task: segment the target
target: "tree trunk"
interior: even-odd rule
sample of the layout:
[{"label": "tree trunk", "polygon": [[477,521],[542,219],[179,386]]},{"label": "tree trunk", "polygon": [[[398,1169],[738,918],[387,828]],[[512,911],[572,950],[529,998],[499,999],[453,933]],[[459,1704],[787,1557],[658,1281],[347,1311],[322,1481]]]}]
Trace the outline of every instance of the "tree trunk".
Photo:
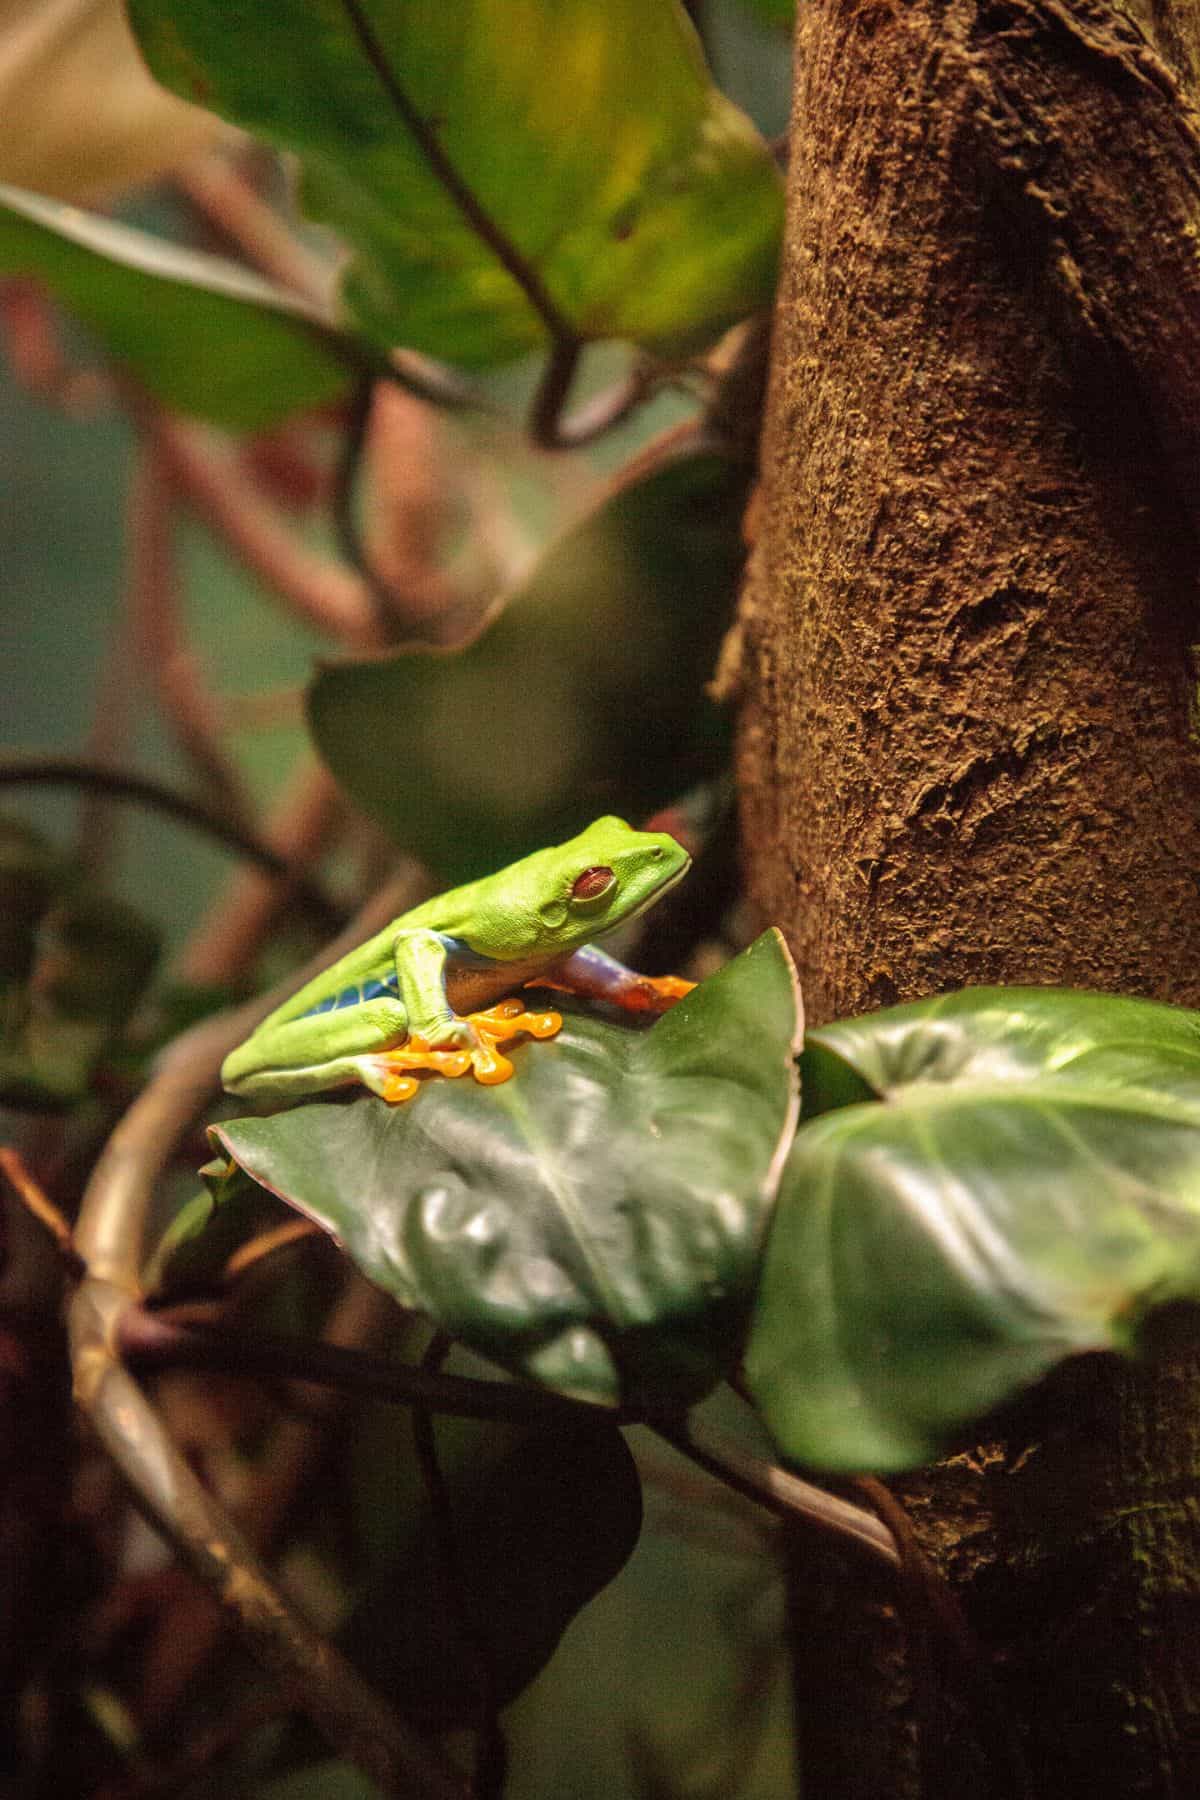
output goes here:
[{"label": "tree trunk", "polygon": [[[745,702],[740,757],[750,889],[792,940],[813,1022],[972,982],[1058,983],[1146,994],[1200,1007],[1200,781],[1193,727],[1193,646],[1200,475],[1200,136],[1188,96],[1200,91],[1200,7],[1159,0],[1120,13],[1100,0],[806,0],[800,11],[785,277],[776,330],[757,539],[743,604]],[[1068,1368],[1027,1403],[1009,1439],[905,1484],[923,1536],[955,1585],[994,1667],[1041,1796],[1181,1796],[1200,1793],[1200,1373],[1183,1354],[1151,1373],[1093,1359]],[[798,1632],[807,1793],[820,1800],[1010,1793],[958,1718],[961,1745],[918,1742],[912,1674],[886,1598],[857,1590],[850,1566],[809,1561],[801,1573],[812,1630]]]}]

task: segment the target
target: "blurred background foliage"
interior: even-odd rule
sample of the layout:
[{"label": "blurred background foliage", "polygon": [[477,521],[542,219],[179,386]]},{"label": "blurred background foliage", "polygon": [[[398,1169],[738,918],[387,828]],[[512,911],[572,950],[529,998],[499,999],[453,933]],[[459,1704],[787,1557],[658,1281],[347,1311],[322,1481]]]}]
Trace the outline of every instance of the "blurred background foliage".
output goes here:
[{"label": "blurred background foliage", "polygon": [[[568,1629],[546,1668],[506,1713],[512,1761],[510,1800],[762,1799],[795,1790],[779,1584],[764,1516],[639,1432],[632,1433],[647,1494],[645,1524],[628,1564]],[[71,320],[56,315],[69,380],[48,399],[22,369],[0,368],[0,659],[5,687],[0,753],[58,753],[120,763],[187,792],[195,772],[150,692],[127,602],[136,435],[106,386],[96,348]],[[68,1573],[65,1618],[89,1620],[81,1646],[53,1635],[53,1607],[25,1647],[32,1667],[53,1672],[50,1714],[16,1728],[0,1778],[15,1796],[75,1792],[85,1765],[108,1800],[158,1791],[142,1734],[161,1712],[178,1743],[212,1730],[246,1678],[235,1657],[217,1678],[184,1695],[172,1688],[169,1653],[159,1644],[159,1690],[122,1687],[155,1629],[186,1635],[199,1603],[178,1599],[162,1548],[127,1515],[95,1456],[86,1453],[70,1494],[54,1490],[43,1517],[115,1556],[121,1580],[107,1595],[85,1554]],[[303,695],[328,640],[275,602],[208,529],[181,514],[172,531],[187,645],[218,703],[221,741],[259,817],[314,777]],[[518,586],[541,548],[603,496],[605,481],[659,432],[694,415],[695,401],[667,392],[580,456],[554,460],[488,421],[444,420],[411,453],[432,471],[486,485],[505,530],[481,552],[462,540],[461,493],[442,522],[452,561],[475,585]],[[68,860],[93,832],[84,886],[134,908],[163,946],[162,969],[202,985],[207,968],[197,929],[235,874],[228,852],[184,825],[138,805],[102,805],[66,788],[0,793],[0,814],[27,822]],[[416,1502],[407,1419],[393,1410],[348,1407],[318,1465],[337,1501],[319,1531],[290,1533],[286,1564],[310,1611],[338,1620],[357,1588],[394,1552]],[[0,115],[15,147],[0,176],[39,188],[38,131],[70,162],[71,126],[104,100],[81,99],[112,47],[104,7],[75,8],[87,29],[55,37],[61,2],[42,8],[47,37],[14,78],[27,7],[0,4]],[[786,0],[707,0],[697,11],[715,80],[770,138],[785,129],[790,76]],[[178,1377],[163,1383],[175,1430],[234,1487],[304,1429],[284,1408],[281,1422],[234,1384]],[[64,190],[95,205],[119,196],[117,217],[179,241],[214,248],[197,208],[168,183],[127,191],[150,167],[140,130],[162,134],[158,96],[132,87],[110,103],[136,126],[109,166],[78,158],[89,180]],[[281,1772],[278,1727],[268,1724],[178,1792],[285,1800],[364,1800],[370,1791],[356,1772],[317,1758]],[[285,429],[233,451],[267,473],[302,542],[323,558],[341,554],[329,496],[288,493],[298,475]],[[1,1298],[5,1339],[54,1292],[52,1260],[25,1220],[13,1220]],[[66,1196],[111,1115],[93,1094],[56,1127],[51,1158]],[[333,1277],[319,1254],[279,1296],[256,1298],[293,1327],[326,1318]],[[479,846],[489,824],[464,811],[460,843],[416,844],[453,875],[493,864]],[[65,1459],[69,1437],[62,1386],[35,1385],[24,1393],[44,1442]],[[2,1620],[19,1638],[45,1598],[45,1557],[37,1544]],[[388,856],[368,833],[326,864],[330,887],[345,893]],[[490,397],[519,417],[537,381],[532,362],[487,376]],[[474,716],[502,760],[522,757],[522,717],[491,717],[487,703]],[[601,346],[588,353],[581,392],[600,391],[627,365],[625,351]],[[168,120],[181,156],[211,141],[205,121],[180,107]],[[30,98],[69,55],[74,97],[60,109]],[[42,1744],[40,1786],[20,1785],[17,1742]],[[23,1113],[0,1111],[0,1137],[45,1144]],[[286,920],[258,974],[295,960]],[[727,1396],[708,1403],[728,1429],[747,1431],[741,1409]],[[0,1518],[0,1556],[23,1555],[19,1526]],[[680,659],[667,643],[656,677],[669,689]],[[513,848],[499,806],[489,850]],[[47,1470],[39,1465],[19,1509],[29,1514]],[[21,337],[25,302],[17,289],[7,319]],[[445,1426],[450,1463],[471,1432]],[[700,653],[706,659],[721,633],[707,624]],[[322,467],[332,469],[337,435],[329,432]]]},{"label": "blurred background foliage", "polygon": [[[88,742],[99,687],[121,628],[124,506],[135,439],[123,417],[83,384],[71,408],[49,407],[0,367],[0,544],[4,573],[0,626],[5,692],[3,743],[14,748],[78,748]],[[234,721],[229,743],[255,795],[263,802],[278,794],[307,741],[299,699],[322,645],[318,636],[278,610],[207,532],[185,518],[180,526],[183,583],[192,638],[214,689],[227,698]],[[131,809],[121,809],[121,853],[112,865],[113,892],[135,903],[154,893],[154,915],[171,949],[180,946],[228,869],[228,857],[193,834]],[[720,0],[705,7],[705,42],[721,88],[771,137],[785,129],[790,85],[787,36],[759,20],[785,11],[776,3],[748,7],[739,0]],[[127,679],[132,715],[127,759],[175,784],[185,782],[188,769],[133,680]],[[510,485],[528,535],[526,555],[559,524],[564,502],[538,469],[511,471]],[[599,471],[612,470],[684,410],[669,397],[596,443],[588,461]],[[10,794],[3,809],[22,813],[56,835],[71,832],[79,801],[66,793],[38,793],[36,804]],[[125,201],[120,217],[175,237],[189,224],[184,209],[157,192]],[[532,384],[533,368],[518,364],[491,378],[496,397],[516,408]],[[622,353],[600,349],[587,373],[591,387],[600,388]],[[329,526],[318,521],[306,526],[316,544],[333,547]],[[95,355],[81,332],[71,338],[84,361]],[[164,853],[170,858],[171,881],[162,881]]]}]

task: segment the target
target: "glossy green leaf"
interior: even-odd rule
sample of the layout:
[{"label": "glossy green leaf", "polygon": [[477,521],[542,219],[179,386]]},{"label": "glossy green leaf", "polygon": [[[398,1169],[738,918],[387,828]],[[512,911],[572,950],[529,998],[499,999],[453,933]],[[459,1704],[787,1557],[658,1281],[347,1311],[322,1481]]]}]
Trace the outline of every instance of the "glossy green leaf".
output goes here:
[{"label": "glossy green leaf", "polygon": [[[489,1647],[498,1705],[508,1705],[541,1671],[573,1617],[621,1570],[637,1542],[641,1524],[641,1487],[632,1455],[616,1427],[600,1421],[520,1432],[481,1432],[472,1463],[448,1476],[463,1595],[480,1636]],[[436,1731],[476,1721],[480,1702],[476,1664],[441,1593],[437,1527],[427,1505],[409,1551],[374,1582],[355,1608],[339,1641],[359,1669],[414,1722]]]},{"label": "glossy green leaf", "polygon": [[72,314],[93,330],[109,355],[166,405],[233,429],[258,430],[297,410],[329,402],[376,361],[372,354],[337,332],[316,311],[254,273],[222,259],[175,245],[121,223],[0,183],[0,274],[36,276]]},{"label": "glossy green leaf", "polygon": [[747,475],[719,454],[682,454],[614,494],[599,510],[549,547],[526,583],[468,646],[451,654],[418,649],[379,659],[329,664],[320,671],[309,694],[309,720],[318,749],[351,798],[449,883],[470,879],[574,833],[586,818],[608,811],[638,819],[722,764],[726,744],[725,720],[704,694],[731,611],[742,558],[740,529]]},{"label": "glossy green leaf", "polygon": [[[130,15],[151,69],[164,84],[303,159],[302,201],[313,218],[336,229],[356,251],[343,291],[351,314],[384,346],[403,344],[462,364],[497,362],[543,345],[546,327],[494,247],[498,235],[535,275],[559,318],[581,339],[616,337],[667,350],[692,346],[770,301],[776,272],[781,216],[780,182],[764,144],[746,118],[711,85],[690,26],[676,0],[464,0],[440,6],[408,0],[287,0],[232,9],[221,0],[132,0]],[[490,223],[492,245],[477,227],[481,214]]]},{"label": "glossy green leaf", "polygon": [[777,933],[770,932],[645,1031],[582,1011],[568,1012],[559,1037],[515,1049],[516,1076],[498,1088],[433,1078],[410,1103],[393,1108],[373,1097],[317,1101],[274,1116],[219,1125],[210,1134],[252,1177],[334,1233],[361,1271],[405,1304],[420,1308],[472,1348],[542,1383],[591,1399],[632,1403],[696,1397],[719,1377],[735,1348],[734,1333],[755,1278],[762,1235],[796,1112],[793,1046],[798,1034],[798,999],[789,958]]},{"label": "glossy green leaf", "polygon": [[968,1425],[1078,1351],[1136,1349],[1147,1312],[1164,1301],[1200,1299],[1200,1014],[1144,1001],[1046,989],[972,989],[813,1031],[801,1061],[806,1113],[787,1162],[751,1327],[745,1372],[756,1401],[784,1453],[800,1463],[841,1469],[893,1470],[931,1459]]}]

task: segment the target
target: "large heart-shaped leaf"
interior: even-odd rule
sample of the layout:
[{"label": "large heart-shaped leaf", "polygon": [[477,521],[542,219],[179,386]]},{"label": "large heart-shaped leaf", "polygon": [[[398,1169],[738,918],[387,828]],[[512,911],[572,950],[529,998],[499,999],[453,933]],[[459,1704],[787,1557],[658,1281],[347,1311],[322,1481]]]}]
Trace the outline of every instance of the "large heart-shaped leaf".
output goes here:
[{"label": "large heart-shaped leaf", "polygon": [[806,1115],[788,1159],[749,1336],[746,1373],[756,1401],[785,1454],[804,1464],[842,1469],[896,1469],[930,1459],[968,1423],[1008,1399],[1073,1352],[1135,1349],[1148,1310],[1165,1300],[1200,1299],[1200,1014],[1144,1001],[1046,989],[968,990],[814,1031],[802,1059]]},{"label": "large heart-shaped leaf", "polygon": [[[223,0],[132,0],[129,13],[152,71],[164,84],[304,159],[301,198],[312,216],[335,228],[356,250],[343,290],[351,313],[385,347],[401,343],[462,364],[498,362],[545,343],[547,314],[581,340],[614,336],[665,349],[692,345],[769,301],[775,277],[781,216],[780,183],[765,146],[747,120],[712,86],[678,0],[463,0],[435,7],[408,0],[288,0],[232,8]],[[539,314],[521,270],[528,271],[543,298]]]},{"label": "large heart-shaped leaf", "polygon": [[761,1239],[796,1114],[794,1052],[799,1030],[798,997],[790,961],[778,933],[770,932],[646,1031],[574,1010],[554,1041],[516,1049],[516,1076],[500,1088],[435,1078],[408,1104],[394,1108],[373,1097],[315,1102],[271,1117],[214,1126],[212,1136],[252,1177],[332,1232],[365,1275],[486,1355],[548,1385],[594,1400],[658,1405],[697,1397],[726,1368],[757,1269]]},{"label": "large heart-shaped leaf", "polygon": [[37,276],[72,314],[94,331],[108,354],[165,404],[232,429],[265,428],[291,412],[327,403],[379,362],[374,352],[337,332],[315,310],[259,276],[225,260],[166,242],[124,224],[0,183],[0,274]]},{"label": "large heart-shaped leaf", "polygon": [[319,672],[309,696],[309,720],[318,749],[352,798],[449,883],[471,879],[576,831],[582,818],[606,811],[641,818],[720,765],[725,753],[725,721],[703,692],[730,616],[742,554],[740,526],[747,472],[712,450],[678,454],[625,487],[547,550],[527,582],[467,647],[452,654],[423,650],[327,665]]}]

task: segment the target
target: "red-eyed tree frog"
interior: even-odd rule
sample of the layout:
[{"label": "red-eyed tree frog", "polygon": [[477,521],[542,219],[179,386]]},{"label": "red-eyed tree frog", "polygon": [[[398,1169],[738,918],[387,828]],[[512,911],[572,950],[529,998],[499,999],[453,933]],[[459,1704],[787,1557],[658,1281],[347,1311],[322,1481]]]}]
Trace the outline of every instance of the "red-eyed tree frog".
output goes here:
[{"label": "red-eyed tree frog", "polygon": [[485,1085],[506,1081],[514,1069],[496,1047],[523,1033],[547,1039],[562,1027],[559,1013],[528,1013],[516,998],[495,1002],[536,978],[552,986],[639,1012],[663,1012],[693,985],[675,977],[642,977],[593,945],[589,940],[639,916],[682,879],[691,857],[674,838],[664,833],[636,831],[615,817],[603,817],[563,845],[536,852],[502,871],[445,893],[400,916],[374,937],[333,964],[267,1017],[222,1066],[222,1083],[239,1096],[287,1099],[357,1082],[392,1104],[410,1099],[418,1089],[417,1070],[457,1077],[471,1070]]}]

